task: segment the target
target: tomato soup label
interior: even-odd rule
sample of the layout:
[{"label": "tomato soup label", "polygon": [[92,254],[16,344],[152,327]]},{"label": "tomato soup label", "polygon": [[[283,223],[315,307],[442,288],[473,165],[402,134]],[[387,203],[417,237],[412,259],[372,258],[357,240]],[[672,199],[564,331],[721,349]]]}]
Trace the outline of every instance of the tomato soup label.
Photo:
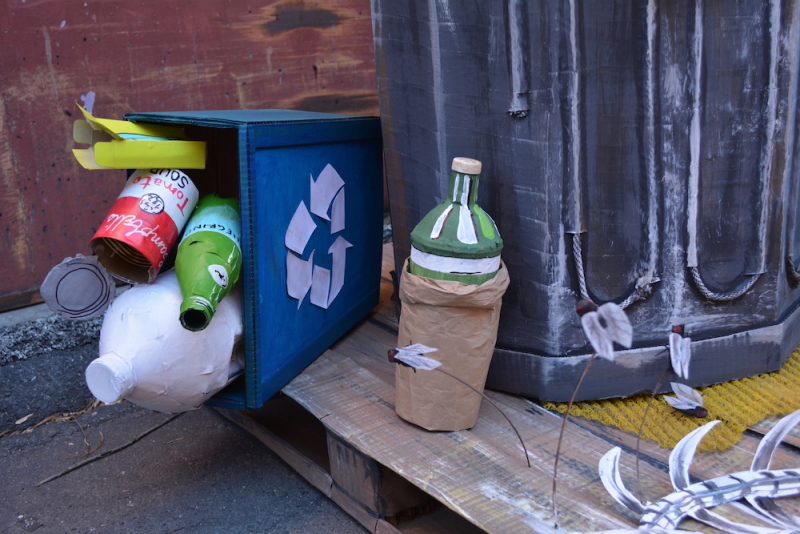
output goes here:
[{"label": "tomato soup label", "polygon": [[131,175],[117,200],[100,226],[93,239],[112,239],[127,244],[142,254],[150,262],[156,273],[160,269],[170,252],[176,244],[180,233],[197,203],[199,195],[199,191],[188,176],[181,171],[172,169],[138,170]]}]

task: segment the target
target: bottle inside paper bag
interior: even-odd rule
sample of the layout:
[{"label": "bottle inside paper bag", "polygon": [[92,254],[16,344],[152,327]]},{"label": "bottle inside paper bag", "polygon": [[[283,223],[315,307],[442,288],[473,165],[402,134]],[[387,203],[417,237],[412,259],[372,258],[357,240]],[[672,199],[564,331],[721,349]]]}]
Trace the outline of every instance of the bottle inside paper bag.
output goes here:
[{"label": "bottle inside paper bag", "polygon": [[455,431],[470,428],[476,423],[481,403],[479,391],[483,390],[496,339],[503,294],[509,283],[508,274],[500,259],[503,243],[495,223],[477,204],[478,181],[482,163],[473,159],[456,157],[453,161],[449,197],[425,216],[412,232],[411,256],[401,275],[399,294],[402,304],[397,347],[418,343],[437,349],[430,357],[441,363],[441,372],[419,371],[398,365],[395,370],[395,410],[401,418],[429,430]]},{"label": "bottle inside paper bag", "polygon": [[226,385],[243,369],[241,355],[235,354],[242,334],[242,310],[238,293],[231,294],[221,301],[214,318],[203,332],[192,332],[182,327],[179,318],[182,296],[174,270],[161,274],[152,285],[138,285],[120,295],[107,310],[101,330],[99,345],[100,357],[90,363],[86,370],[87,385],[95,397],[108,404],[124,399],[143,407],[167,413],[187,411],[198,407]]},{"label": "bottle inside paper bag", "polygon": [[481,161],[464,157],[455,157],[452,162],[448,198],[428,213],[412,231],[409,269],[411,273],[434,279],[456,281],[469,284],[480,284],[494,277],[500,267],[500,259],[503,243],[495,222],[477,203],[479,180],[482,168]]}]

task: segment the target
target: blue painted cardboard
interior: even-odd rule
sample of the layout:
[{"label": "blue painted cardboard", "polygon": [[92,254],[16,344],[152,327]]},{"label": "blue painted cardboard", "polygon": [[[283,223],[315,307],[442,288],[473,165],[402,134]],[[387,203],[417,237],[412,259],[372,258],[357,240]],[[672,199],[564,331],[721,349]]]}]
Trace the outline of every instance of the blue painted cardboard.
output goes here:
[{"label": "blue painted cardboard", "polygon": [[[246,357],[245,378],[220,393],[212,402],[229,408],[254,409],[262,405],[370,312],[378,302],[382,246],[383,191],[382,186],[382,151],[379,119],[283,110],[133,113],[125,118],[138,122],[178,124],[202,128],[232,128],[236,130],[242,223],[245,350]],[[287,249],[284,241],[289,222],[301,202],[310,208],[310,178],[316,179],[327,165],[332,165],[344,181],[345,202],[345,228],[332,234],[329,221],[311,214],[316,227],[301,257],[308,260],[313,249],[315,266],[331,270],[332,262],[329,248],[339,235],[353,245],[346,252],[344,287],[326,310],[311,303],[309,293],[299,303],[287,293]]]}]

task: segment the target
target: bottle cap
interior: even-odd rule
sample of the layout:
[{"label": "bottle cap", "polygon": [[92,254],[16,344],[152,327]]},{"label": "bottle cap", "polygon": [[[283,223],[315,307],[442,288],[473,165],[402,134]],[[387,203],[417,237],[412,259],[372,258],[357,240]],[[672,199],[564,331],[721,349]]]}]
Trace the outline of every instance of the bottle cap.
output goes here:
[{"label": "bottle cap", "polygon": [[452,162],[451,170],[465,174],[476,175],[480,174],[482,169],[482,163],[477,160],[465,157],[455,157]]},{"label": "bottle cap", "polygon": [[109,353],[101,356],[90,363],[85,372],[86,383],[93,395],[98,399],[107,404],[112,404],[122,399],[133,390],[135,381],[133,369],[130,362],[114,353]]}]

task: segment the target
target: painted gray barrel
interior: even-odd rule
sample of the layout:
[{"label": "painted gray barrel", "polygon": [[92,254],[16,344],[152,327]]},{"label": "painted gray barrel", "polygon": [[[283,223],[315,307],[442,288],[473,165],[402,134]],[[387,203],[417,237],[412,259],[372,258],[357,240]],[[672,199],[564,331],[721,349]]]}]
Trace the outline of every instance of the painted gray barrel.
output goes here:
[{"label": "painted gray barrel", "polygon": [[651,389],[668,366],[667,337],[673,325],[684,324],[694,346],[689,384],[704,385],[779,369],[800,341],[800,292],[795,287],[800,256],[799,206],[798,79],[800,48],[800,1],[550,1],[462,2],[443,0],[372,0],[379,91],[397,270],[409,252],[409,234],[418,221],[446,194],[449,161],[455,155],[483,160],[480,203],[496,220],[505,241],[503,256],[512,280],[504,301],[496,351],[487,386],[549,400],[567,400],[590,354],[574,309],[580,296],[624,304],[634,327],[634,349],[622,352],[617,362],[598,361],[581,390],[580,398],[623,396]]}]

